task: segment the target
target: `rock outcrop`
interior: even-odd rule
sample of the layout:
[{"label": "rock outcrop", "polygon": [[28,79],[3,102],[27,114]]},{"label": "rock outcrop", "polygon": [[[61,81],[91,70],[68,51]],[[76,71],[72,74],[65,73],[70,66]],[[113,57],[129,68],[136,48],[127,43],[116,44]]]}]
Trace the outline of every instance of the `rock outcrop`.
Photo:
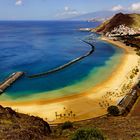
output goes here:
[{"label": "rock outcrop", "polygon": [[49,124],[42,119],[41,118],[27,115],[15,112],[15,111],[8,107],[4,108],[5,107],[0,106],[0,139],[7,140],[42,140],[46,138],[51,132],[51,130]]}]

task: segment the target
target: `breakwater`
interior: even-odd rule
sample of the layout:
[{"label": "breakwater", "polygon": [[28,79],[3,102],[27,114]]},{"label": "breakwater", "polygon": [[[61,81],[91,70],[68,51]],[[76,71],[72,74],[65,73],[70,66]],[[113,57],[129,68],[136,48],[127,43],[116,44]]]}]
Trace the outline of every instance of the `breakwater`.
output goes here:
[{"label": "breakwater", "polygon": [[12,84],[24,74],[23,72],[18,72],[14,73],[11,75],[1,83],[0,84],[0,94],[1,94]]},{"label": "breakwater", "polygon": [[91,46],[91,49],[85,54],[67,63],[58,67],[53,69],[46,72],[41,73],[27,76],[29,78],[35,78],[45,76],[51,74],[52,74],[65,68],[83,59],[87,57],[93,53],[95,48],[93,44],[86,41],[82,40],[83,42]]}]

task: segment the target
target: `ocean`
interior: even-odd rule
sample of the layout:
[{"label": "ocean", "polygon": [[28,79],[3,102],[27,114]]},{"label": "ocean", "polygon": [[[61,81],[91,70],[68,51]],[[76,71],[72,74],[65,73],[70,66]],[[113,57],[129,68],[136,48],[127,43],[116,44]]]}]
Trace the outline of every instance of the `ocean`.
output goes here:
[{"label": "ocean", "polygon": [[[116,68],[119,64],[122,58],[123,50],[99,39],[100,35],[96,34],[97,33],[83,32],[79,31],[79,28],[88,28],[95,27],[101,23],[95,22],[73,21],[0,21],[0,80],[1,82],[11,74],[17,71],[22,71],[26,74],[11,86],[1,95],[0,100],[4,100],[4,97],[11,100],[30,100],[35,98],[38,99],[39,95],[43,95],[47,99],[52,98],[56,98],[70,95],[75,94],[79,94],[98,84],[107,79]],[[95,50],[93,54],[78,62],[62,70],[56,72],[52,74],[36,78],[30,79],[25,76],[48,71],[62,65],[88,52],[90,48],[90,46],[82,41],[92,34],[94,36],[95,44],[94,42]]]}]

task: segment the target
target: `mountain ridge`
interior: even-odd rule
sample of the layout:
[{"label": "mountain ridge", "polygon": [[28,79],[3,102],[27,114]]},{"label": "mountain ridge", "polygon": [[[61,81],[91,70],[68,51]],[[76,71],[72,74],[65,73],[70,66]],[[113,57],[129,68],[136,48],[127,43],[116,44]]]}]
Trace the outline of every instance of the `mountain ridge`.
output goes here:
[{"label": "mountain ridge", "polygon": [[91,31],[94,31],[100,33],[105,33],[109,32],[114,29],[114,28],[119,26],[120,25],[125,25],[131,28],[137,29],[137,31],[140,27],[140,21],[139,23],[140,19],[140,14],[136,13],[130,14],[125,14],[120,12],[120,13],[117,14],[111,18],[112,19],[107,20],[100,25]]},{"label": "mountain ridge", "polygon": [[104,10],[100,11],[92,12],[80,15],[69,18],[66,19],[69,20],[83,20],[98,19],[107,19],[111,17],[120,12],[127,13],[129,13],[129,11],[120,10],[118,11]]}]

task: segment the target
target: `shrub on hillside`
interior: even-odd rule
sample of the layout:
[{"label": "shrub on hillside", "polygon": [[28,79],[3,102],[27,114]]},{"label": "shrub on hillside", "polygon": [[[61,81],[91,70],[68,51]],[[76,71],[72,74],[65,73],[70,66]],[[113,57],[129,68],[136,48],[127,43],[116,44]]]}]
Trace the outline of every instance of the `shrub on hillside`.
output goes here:
[{"label": "shrub on hillside", "polygon": [[109,114],[114,116],[118,116],[120,112],[118,107],[116,106],[110,106],[110,108],[109,106],[107,110]]},{"label": "shrub on hillside", "polygon": [[73,127],[73,123],[69,121],[65,122],[61,125],[62,130],[67,129],[69,129]]},{"label": "shrub on hillside", "polygon": [[99,130],[95,128],[82,128],[80,129],[79,129],[72,135],[71,140],[106,140],[106,139],[102,132]]}]

